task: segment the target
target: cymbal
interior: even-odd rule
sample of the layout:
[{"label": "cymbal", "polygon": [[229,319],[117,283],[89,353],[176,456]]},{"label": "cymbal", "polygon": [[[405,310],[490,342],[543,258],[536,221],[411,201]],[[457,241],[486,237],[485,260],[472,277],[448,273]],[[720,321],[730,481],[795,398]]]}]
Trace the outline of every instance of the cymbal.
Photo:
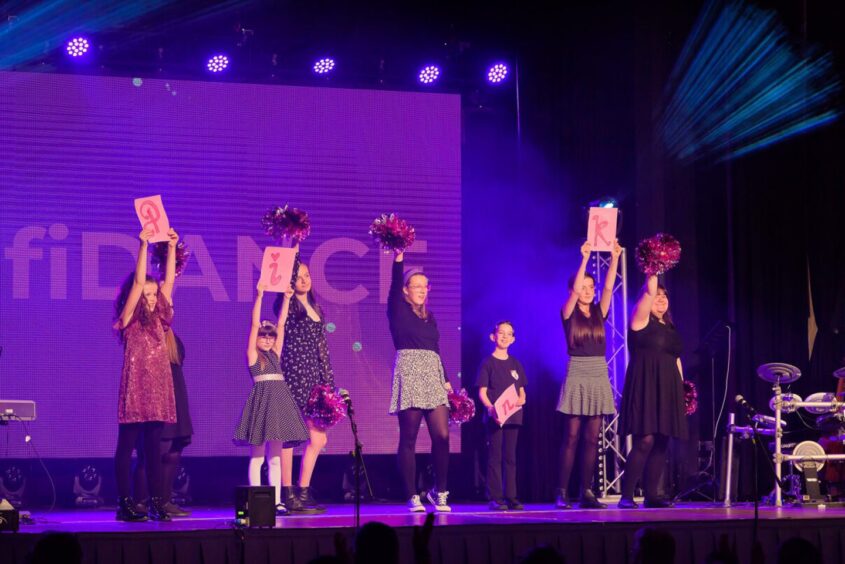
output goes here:
[{"label": "cymbal", "polygon": [[769,363],[761,365],[757,369],[757,376],[768,383],[787,384],[792,383],[798,380],[801,376],[801,372],[797,367],[784,363]]}]

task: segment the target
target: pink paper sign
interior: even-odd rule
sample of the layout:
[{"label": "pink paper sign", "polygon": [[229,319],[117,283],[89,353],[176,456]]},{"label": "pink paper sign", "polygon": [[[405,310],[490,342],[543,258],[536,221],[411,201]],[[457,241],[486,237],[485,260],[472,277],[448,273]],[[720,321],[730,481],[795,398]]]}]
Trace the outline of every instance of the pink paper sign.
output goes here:
[{"label": "pink paper sign", "polygon": [[616,239],[618,210],[617,208],[611,208],[591,207],[589,213],[587,240],[592,247],[592,251],[604,251],[608,252],[612,250]]},{"label": "pink paper sign", "polygon": [[153,232],[153,237],[148,241],[152,243],[167,241],[169,240],[168,233],[170,228],[169,221],[163,206],[161,195],[155,195],[143,198],[138,198],[134,200],[135,209],[143,230],[149,230]]},{"label": "pink paper sign", "polygon": [[290,288],[292,274],[296,253],[295,249],[282,247],[267,247],[264,252],[261,271],[260,282],[266,285],[265,291],[276,292],[284,292]]},{"label": "pink paper sign", "polygon": [[494,404],[497,418],[500,425],[504,425],[508,418],[523,408],[516,404],[519,396],[515,384],[512,384],[501,394]]}]

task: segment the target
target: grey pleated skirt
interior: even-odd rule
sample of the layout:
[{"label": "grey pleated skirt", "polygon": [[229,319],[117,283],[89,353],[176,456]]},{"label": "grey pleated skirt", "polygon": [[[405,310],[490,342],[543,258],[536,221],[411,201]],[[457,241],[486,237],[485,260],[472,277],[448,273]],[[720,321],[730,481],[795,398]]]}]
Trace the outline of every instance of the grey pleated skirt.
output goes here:
[{"label": "grey pleated skirt", "polygon": [[445,377],[441,360],[438,354],[434,351],[418,349],[399,349],[396,353],[392,385],[392,392],[389,413],[394,414],[410,408],[425,409],[433,409],[439,406],[448,404],[445,386]]},{"label": "grey pleated skirt", "polygon": [[609,380],[607,363],[604,357],[575,357],[570,357],[566,377],[561,387],[557,410],[565,414],[589,416],[600,415],[612,415],[616,413],[615,403]]}]

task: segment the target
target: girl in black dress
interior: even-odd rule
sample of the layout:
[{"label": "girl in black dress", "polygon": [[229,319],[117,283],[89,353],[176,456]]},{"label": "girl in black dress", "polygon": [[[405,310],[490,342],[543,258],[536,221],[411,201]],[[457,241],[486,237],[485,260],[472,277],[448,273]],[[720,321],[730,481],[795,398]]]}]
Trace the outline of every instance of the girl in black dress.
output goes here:
[{"label": "girl in black dress", "polygon": [[[302,454],[298,492],[292,486],[293,448],[285,448],[282,453],[282,498],[290,512],[312,514],[325,512],[325,508],[317,503],[313,496],[310,484],[318,456],[327,443],[326,431],[317,427],[304,413],[312,389],[319,384],[334,385],[334,378],[329,356],[323,312],[317,302],[313,292],[309,268],[299,260],[298,243],[294,247],[297,251],[293,272],[293,282],[294,294],[290,301],[290,309],[285,325],[285,338],[282,357],[283,372],[292,395],[303,415],[309,432],[309,439]],[[278,313],[283,304],[279,295],[274,304],[274,311]]]},{"label": "girl in black dress", "polygon": [[658,484],[666,464],[666,451],[670,437],[687,438],[687,426],[684,403],[684,392],[681,359],[682,342],[669,313],[669,299],[665,287],[659,284],[656,276],[650,274],[634,310],[628,335],[630,358],[626,376],[621,406],[620,423],[622,436],[633,434],[633,447],[627,458],[622,483],[622,495],[619,508],[634,508],[638,506],[633,500],[634,487],[644,474],[645,507],[670,508],[673,502],[658,497]]}]

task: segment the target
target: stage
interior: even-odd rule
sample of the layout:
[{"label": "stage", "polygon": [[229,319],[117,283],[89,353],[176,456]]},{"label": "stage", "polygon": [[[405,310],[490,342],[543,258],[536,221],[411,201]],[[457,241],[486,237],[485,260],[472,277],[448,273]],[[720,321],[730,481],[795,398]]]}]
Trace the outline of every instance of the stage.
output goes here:
[{"label": "stage", "polygon": [[[559,550],[570,564],[594,562],[622,563],[630,560],[634,532],[646,525],[670,530],[677,542],[676,562],[702,562],[725,534],[744,563],[750,558],[754,526],[754,506],[745,503],[728,509],[710,504],[684,504],[672,509],[606,510],[553,510],[547,505],[530,504],[521,512],[489,512],[483,504],[455,504],[452,513],[437,515],[430,547],[434,563],[482,562],[511,563],[536,545],[549,544]],[[21,564],[41,534],[48,531],[72,532],[79,535],[86,563],[193,563],[216,564],[287,562],[304,563],[319,555],[334,554],[334,537],[339,532],[351,542],[354,532],[354,513],[351,505],[331,505],[326,514],[317,516],[289,516],[278,518],[274,529],[239,529],[232,526],[233,510],[229,508],[194,508],[191,517],[175,519],[172,523],[116,523],[112,509],[32,512],[32,523],[22,525],[18,534],[0,533],[0,561]],[[827,563],[845,561],[845,508],[777,508],[761,506],[758,532],[768,562],[774,562],[777,545],[785,539],[800,535],[820,547]],[[404,562],[412,562],[411,541],[414,527],[423,523],[426,514],[410,514],[399,504],[365,505],[362,509],[362,523],[379,520],[398,529]]]}]

